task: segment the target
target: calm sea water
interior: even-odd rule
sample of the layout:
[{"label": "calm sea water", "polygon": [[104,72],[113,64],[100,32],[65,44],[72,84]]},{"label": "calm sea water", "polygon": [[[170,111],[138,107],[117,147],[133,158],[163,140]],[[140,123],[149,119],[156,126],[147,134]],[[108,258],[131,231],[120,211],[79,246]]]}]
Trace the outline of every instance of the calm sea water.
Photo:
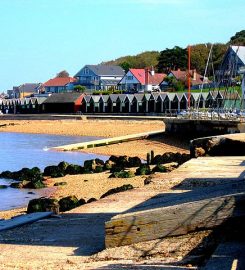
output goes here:
[{"label": "calm sea water", "polygon": [[[47,165],[56,165],[61,161],[66,161],[70,163],[82,165],[85,160],[95,158],[97,157],[103,160],[109,159],[107,157],[98,155],[75,152],[58,152],[50,150],[47,151],[47,148],[68,144],[89,141],[99,138],[94,137],[64,136],[37,134],[7,133],[0,133],[0,172],[6,170],[15,171],[25,167],[30,168],[36,166],[43,170]],[[40,190],[14,189],[9,187],[6,189],[0,189],[0,211],[20,207],[26,205],[30,199],[40,197],[44,190]],[[0,179],[0,185],[10,185],[11,180]],[[31,191],[35,194],[30,194]]]}]

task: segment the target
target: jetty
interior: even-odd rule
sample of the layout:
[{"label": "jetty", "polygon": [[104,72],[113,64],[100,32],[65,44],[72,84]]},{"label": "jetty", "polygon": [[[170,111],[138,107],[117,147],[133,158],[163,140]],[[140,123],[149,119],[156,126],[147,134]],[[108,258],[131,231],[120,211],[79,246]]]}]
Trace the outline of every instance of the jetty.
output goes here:
[{"label": "jetty", "polygon": [[163,130],[159,130],[157,131],[147,132],[135,134],[133,134],[121,136],[110,138],[105,138],[91,141],[87,142],[83,142],[74,144],[65,145],[61,146],[53,147],[50,149],[64,151],[73,150],[84,149],[102,146],[106,146],[107,145],[120,143],[133,140],[143,139],[163,134],[164,131]]}]

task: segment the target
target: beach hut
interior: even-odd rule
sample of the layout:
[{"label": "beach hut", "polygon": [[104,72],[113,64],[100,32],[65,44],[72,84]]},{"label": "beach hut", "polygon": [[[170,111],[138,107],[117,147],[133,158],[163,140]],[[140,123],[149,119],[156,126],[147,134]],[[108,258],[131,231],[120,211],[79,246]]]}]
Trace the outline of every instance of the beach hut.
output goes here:
[{"label": "beach hut", "polygon": [[125,102],[123,103],[125,103],[125,107],[124,110],[125,108],[125,113],[131,113],[133,103],[134,95],[132,94],[127,94],[125,98]]},{"label": "beach hut", "polygon": [[134,113],[143,113],[142,98],[143,100],[144,94],[134,94],[134,95],[131,108],[131,112]]},{"label": "beach hut", "polygon": [[81,109],[82,113],[91,113],[90,105],[91,95],[85,95],[83,99],[82,100],[81,105]]},{"label": "beach hut", "polygon": [[169,111],[169,98],[167,93],[160,93],[157,98],[156,103],[156,112],[159,113],[165,113]]},{"label": "beach hut", "polygon": [[100,95],[92,95],[90,101],[90,112],[93,113],[99,113],[100,111],[99,103],[100,99]]},{"label": "beach hut", "polygon": [[122,113],[126,113],[127,111],[125,106],[125,102],[127,94],[118,94],[117,102],[116,100],[117,106],[115,107],[119,108],[119,112]]},{"label": "beach hut", "polygon": [[80,93],[74,92],[65,92],[63,93],[55,93],[48,97],[43,103],[45,112],[48,113],[75,113],[79,111],[81,111],[81,105],[84,95]]},{"label": "beach hut", "polygon": [[108,113],[108,103],[109,95],[100,95],[99,104],[99,109],[100,113]]},{"label": "beach hut", "polygon": [[148,111],[149,113],[153,113],[156,112],[156,107],[157,99],[159,95],[159,93],[154,93],[154,92],[150,94],[150,98],[148,104]]},{"label": "beach hut", "polygon": [[149,102],[151,95],[152,94],[144,94],[143,98],[142,99],[142,108],[143,112],[148,113],[149,111]]},{"label": "beach hut", "polygon": [[108,100],[108,112],[111,113],[116,113],[120,112],[120,107],[119,103],[117,103],[118,94],[110,94]]}]

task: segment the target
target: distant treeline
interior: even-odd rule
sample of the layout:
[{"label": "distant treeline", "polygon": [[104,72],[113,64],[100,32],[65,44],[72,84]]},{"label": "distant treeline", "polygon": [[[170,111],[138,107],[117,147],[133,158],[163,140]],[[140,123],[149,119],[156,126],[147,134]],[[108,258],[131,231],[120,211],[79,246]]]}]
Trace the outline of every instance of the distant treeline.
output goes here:
[{"label": "distant treeline", "polygon": [[[117,59],[106,62],[103,62],[103,64],[112,64],[119,65],[126,71],[130,68],[143,68],[153,66],[157,72],[162,72],[166,73],[173,68],[175,70],[179,68],[182,69],[187,69],[187,48],[183,48],[176,46],[171,49],[166,48],[165,50],[159,52],[157,51],[148,51],[138,54],[134,56],[124,56]],[[236,45],[245,46],[245,30],[241,31],[232,36],[227,44],[219,43],[214,44],[213,48],[212,59],[214,70],[217,70],[229,45]],[[191,68],[197,70],[199,74],[204,74],[205,67],[210,49],[211,45],[209,42],[205,44],[197,44],[191,46]]]}]

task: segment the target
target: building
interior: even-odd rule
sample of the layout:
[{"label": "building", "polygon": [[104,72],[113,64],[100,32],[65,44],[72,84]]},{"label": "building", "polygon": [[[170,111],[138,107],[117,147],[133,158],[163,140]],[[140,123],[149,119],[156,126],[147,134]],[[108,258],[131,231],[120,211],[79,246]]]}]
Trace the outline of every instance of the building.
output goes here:
[{"label": "building", "polygon": [[[203,89],[204,88],[210,87],[211,82],[208,79],[208,78],[201,75],[195,70],[197,69],[192,69],[194,70],[190,70],[190,79],[191,89],[200,89],[203,85]],[[177,81],[181,81],[186,88],[188,87],[188,70],[184,70],[177,69],[179,70],[171,70],[169,73],[167,77],[172,78],[173,78]],[[162,90],[167,89],[170,87],[169,83],[167,83],[164,79],[160,84],[160,86]]]},{"label": "building", "polygon": [[25,83],[19,86],[14,86],[12,90],[8,90],[7,93],[10,99],[11,98],[23,98],[35,94],[39,93],[42,84],[40,83]]},{"label": "building", "polygon": [[217,71],[217,74],[223,79],[224,77],[228,77],[233,78],[239,75],[239,70],[243,67],[245,66],[245,46],[230,46],[226,52],[225,57],[224,55],[223,61],[221,65],[220,70]]},{"label": "building", "polygon": [[65,92],[63,93],[55,93],[48,97],[42,104],[42,110],[46,113],[75,113],[79,111],[81,111],[81,106],[84,95],[80,93],[72,92]]},{"label": "building", "polygon": [[76,84],[84,86],[88,89],[99,90],[117,89],[118,82],[121,80],[125,73],[123,69],[119,66],[111,65],[86,65],[74,76],[77,80]]},{"label": "building", "polygon": [[56,93],[71,92],[73,89],[73,84],[76,80],[75,78],[71,77],[58,77],[51,79],[44,83],[43,86],[45,93]]},{"label": "building", "polygon": [[144,69],[129,69],[129,70],[122,79],[119,83],[120,87],[120,89],[130,92],[134,93],[139,92],[150,92],[156,90],[158,90],[160,84],[166,76],[166,74],[160,73],[155,73],[154,69],[152,68],[148,68]]}]

